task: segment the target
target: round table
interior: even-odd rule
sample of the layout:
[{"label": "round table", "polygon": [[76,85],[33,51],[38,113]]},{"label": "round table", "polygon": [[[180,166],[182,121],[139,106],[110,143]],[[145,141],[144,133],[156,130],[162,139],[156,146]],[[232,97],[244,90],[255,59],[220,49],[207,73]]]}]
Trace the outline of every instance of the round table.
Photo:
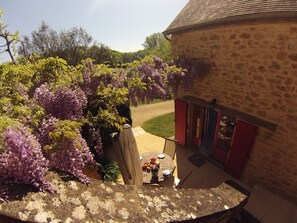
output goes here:
[{"label": "round table", "polygon": [[[175,165],[174,161],[173,160],[169,155],[161,153],[162,154],[166,157],[162,158],[163,159],[158,158],[159,152],[147,152],[142,154],[141,155],[141,168],[144,164],[145,163],[150,163],[150,159],[154,157],[156,158],[156,162],[157,160],[160,164],[160,168],[158,172],[158,182],[165,180],[162,172],[165,170],[169,170],[172,173],[174,169]],[[152,182],[152,174],[151,172],[149,173],[145,171],[143,171],[143,183],[155,183],[157,182]]]}]

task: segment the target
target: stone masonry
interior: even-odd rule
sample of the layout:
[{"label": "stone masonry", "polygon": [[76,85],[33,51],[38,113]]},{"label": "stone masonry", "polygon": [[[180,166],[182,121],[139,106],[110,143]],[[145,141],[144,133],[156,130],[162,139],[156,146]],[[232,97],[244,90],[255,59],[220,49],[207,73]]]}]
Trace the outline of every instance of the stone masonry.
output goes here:
[{"label": "stone masonry", "polygon": [[242,210],[248,199],[248,195],[239,191],[235,185],[224,183],[215,188],[205,189],[176,189],[148,186],[138,186],[124,185],[104,182],[99,180],[93,179],[89,187],[81,183],[70,180],[62,180],[55,172],[51,172],[46,176],[56,191],[56,194],[29,192],[17,196],[8,202],[0,203],[0,223],[15,222],[32,222],[45,223],[49,222],[56,223],[83,223],[102,222],[106,223],[121,222],[134,222],[141,223],[154,222],[158,223],[167,222],[195,222],[199,223],[212,222],[226,222]]},{"label": "stone masonry", "polygon": [[242,176],[242,180],[250,185],[257,183],[262,183],[279,192],[293,198],[297,199],[297,86],[297,22],[273,21],[269,23],[240,23],[229,25],[223,25],[197,29],[180,33],[173,33],[172,38],[173,56],[184,55],[189,58],[204,58],[212,64],[211,73],[202,77],[196,78],[194,87],[190,89],[180,89],[177,98],[181,98],[185,95],[190,95],[210,101],[215,97],[219,104],[245,112],[278,125],[277,131],[273,132],[260,127],[253,149]]}]

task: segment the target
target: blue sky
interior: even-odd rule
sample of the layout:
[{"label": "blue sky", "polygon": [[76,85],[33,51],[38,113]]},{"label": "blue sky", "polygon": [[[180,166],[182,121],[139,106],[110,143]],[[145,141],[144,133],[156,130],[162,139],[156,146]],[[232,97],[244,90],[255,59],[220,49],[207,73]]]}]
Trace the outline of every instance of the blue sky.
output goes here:
[{"label": "blue sky", "polygon": [[[37,30],[42,21],[46,22],[49,26],[57,31],[74,27],[81,27],[87,31],[95,40],[108,46],[112,49],[124,52],[130,52],[142,49],[142,45],[148,35],[158,32],[163,32],[169,25],[186,4],[189,0],[0,0],[0,7],[3,11],[2,21],[8,25],[8,30],[12,32],[19,31],[21,35],[29,35],[33,30]],[[0,55],[0,63],[2,59],[4,55]]]}]

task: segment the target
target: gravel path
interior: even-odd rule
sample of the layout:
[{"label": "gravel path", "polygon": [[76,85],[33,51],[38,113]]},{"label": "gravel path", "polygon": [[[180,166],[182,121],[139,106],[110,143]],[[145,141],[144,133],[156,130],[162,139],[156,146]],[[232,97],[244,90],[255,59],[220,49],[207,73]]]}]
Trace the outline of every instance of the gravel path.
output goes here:
[{"label": "gravel path", "polygon": [[164,114],[170,113],[174,111],[174,102],[175,101],[172,100],[168,101],[156,103],[151,104],[143,105],[137,107],[133,107],[131,108],[131,112],[133,123],[133,127],[137,127],[142,125],[143,123],[144,122],[158,116],[160,116]]}]

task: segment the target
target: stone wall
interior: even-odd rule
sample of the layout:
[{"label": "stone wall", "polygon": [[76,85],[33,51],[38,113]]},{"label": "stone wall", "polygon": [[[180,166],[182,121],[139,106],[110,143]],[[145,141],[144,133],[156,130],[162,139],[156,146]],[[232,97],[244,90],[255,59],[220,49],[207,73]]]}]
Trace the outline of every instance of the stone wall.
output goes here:
[{"label": "stone wall", "polygon": [[148,186],[137,186],[125,185],[103,182],[99,180],[93,179],[89,187],[79,182],[62,180],[57,174],[50,172],[46,177],[56,191],[55,194],[31,192],[21,193],[21,190],[16,190],[19,194],[9,201],[0,204],[0,223],[38,222],[39,223],[84,223],[101,222],[105,223],[122,222],[149,223],[154,222],[158,223],[167,222],[195,222],[199,223],[212,222],[227,222],[238,214],[246,203],[248,198],[247,194],[231,182],[226,182],[215,188],[205,189],[176,189]]},{"label": "stone wall", "polygon": [[297,22],[281,22],[267,23],[245,23],[205,28],[172,35],[173,56],[185,55],[190,58],[205,58],[213,64],[211,73],[203,77],[196,78],[194,87],[190,89],[181,89],[176,98],[180,98],[184,95],[190,95],[210,101],[215,97],[219,104],[245,112],[278,125],[276,132],[272,133],[266,129],[260,128],[256,141],[242,177],[245,182],[252,185],[259,181],[281,193],[297,198],[297,86]]}]

